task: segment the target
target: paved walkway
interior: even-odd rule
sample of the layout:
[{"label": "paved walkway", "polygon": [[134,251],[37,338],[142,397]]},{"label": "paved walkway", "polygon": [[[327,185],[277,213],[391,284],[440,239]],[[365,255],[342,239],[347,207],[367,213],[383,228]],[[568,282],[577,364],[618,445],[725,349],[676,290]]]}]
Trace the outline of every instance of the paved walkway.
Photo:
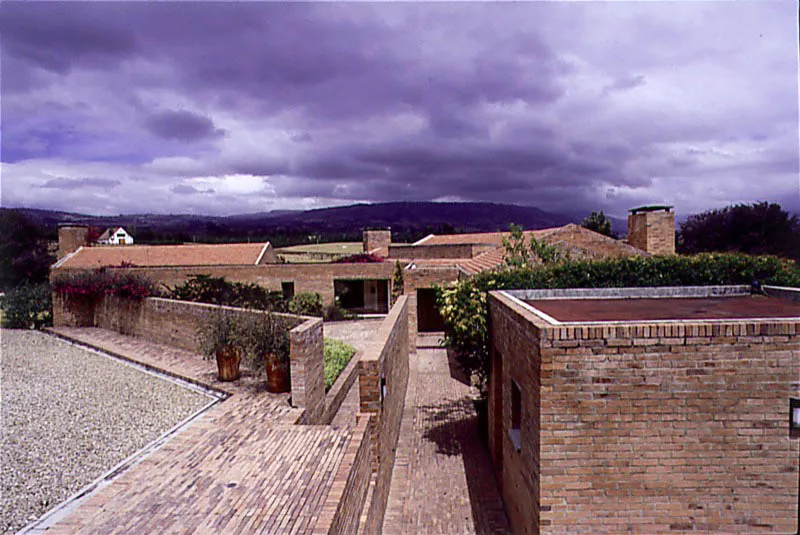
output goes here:
[{"label": "paved walkway", "polygon": [[353,433],[352,427],[305,426],[293,425],[300,412],[288,406],[286,395],[270,394],[260,389],[252,377],[221,385],[214,380],[214,364],[192,353],[99,329],[79,329],[57,328],[54,332],[94,347],[232,393],[231,397],[218,404],[144,460],[121,474],[45,533],[311,533],[329,492],[335,484],[344,485],[338,470]]},{"label": "paved walkway", "polygon": [[507,534],[510,530],[496,485],[488,451],[478,433],[477,418],[469,388],[463,376],[450,368],[446,350],[436,347],[435,340],[422,335],[418,342],[418,353],[411,356],[408,390],[383,531],[385,535],[422,533],[455,535],[466,534]]}]

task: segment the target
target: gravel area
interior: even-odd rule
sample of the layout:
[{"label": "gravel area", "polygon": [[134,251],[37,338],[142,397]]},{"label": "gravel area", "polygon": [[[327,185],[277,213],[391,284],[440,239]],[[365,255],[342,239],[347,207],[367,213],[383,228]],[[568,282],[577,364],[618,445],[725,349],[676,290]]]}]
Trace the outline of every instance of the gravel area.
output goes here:
[{"label": "gravel area", "polygon": [[211,401],[209,396],[146,373],[111,358],[80,348],[48,335],[32,331],[0,330],[1,414],[0,443],[0,533],[13,532],[25,526]]}]

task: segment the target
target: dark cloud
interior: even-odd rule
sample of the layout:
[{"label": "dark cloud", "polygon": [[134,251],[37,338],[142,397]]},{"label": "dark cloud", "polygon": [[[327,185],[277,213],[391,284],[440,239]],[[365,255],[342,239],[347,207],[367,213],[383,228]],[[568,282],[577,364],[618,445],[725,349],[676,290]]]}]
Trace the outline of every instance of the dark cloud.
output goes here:
[{"label": "dark cloud", "polygon": [[149,131],[160,138],[181,141],[195,141],[224,135],[224,131],[215,127],[213,121],[207,117],[184,110],[162,112],[147,118],[146,125]]},{"label": "dark cloud", "polygon": [[[4,163],[4,198],[49,206],[59,199],[35,197],[66,183],[52,176],[101,176],[93,164],[115,177],[137,177],[136,188],[156,212],[181,206],[200,211],[248,211],[269,196],[279,209],[302,202],[333,205],[343,200],[452,199],[524,203],[551,209],[602,209],[615,214],[642,202],[670,202],[683,211],[752,198],[764,187],[789,200],[797,191],[797,104],[796,49],[784,45],[797,39],[789,7],[757,3],[466,3],[108,2],[34,3],[0,3],[2,159]],[[115,212],[134,208],[122,198],[95,200],[99,209],[116,202]]]},{"label": "dark cloud", "polygon": [[116,179],[96,178],[88,178],[72,179],[61,177],[57,177],[47,181],[39,187],[46,188],[70,190],[89,188],[98,189],[111,189],[120,185],[121,181]]},{"label": "dark cloud", "polygon": [[177,184],[169,189],[174,193],[181,195],[208,194],[216,193],[213,188],[209,188],[201,190],[194,187],[190,185],[182,184]]}]

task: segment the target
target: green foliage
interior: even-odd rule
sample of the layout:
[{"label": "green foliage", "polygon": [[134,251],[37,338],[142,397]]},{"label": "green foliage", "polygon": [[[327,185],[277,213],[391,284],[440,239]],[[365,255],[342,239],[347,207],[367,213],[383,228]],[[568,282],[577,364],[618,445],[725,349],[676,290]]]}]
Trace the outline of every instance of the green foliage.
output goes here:
[{"label": "green foliage", "polygon": [[238,331],[236,338],[243,348],[245,364],[248,368],[255,371],[263,370],[267,357],[287,370],[290,365],[290,342],[288,325],[279,317],[271,313],[262,313],[258,314],[249,314],[239,319],[235,327]]},{"label": "green foliage", "polygon": [[227,310],[219,307],[215,312],[199,325],[197,331],[197,341],[201,352],[207,359],[213,359],[218,351],[227,347],[232,346],[243,348],[245,344],[244,335],[240,320],[236,316],[233,311]]},{"label": "green foliage", "polygon": [[169,290],[169,297],[180,300],[213,304],[278,312],[287,312],[287,304],[281,291],[270,292],[254,283],[229,282],[223,277],[214,277],[203,274],[193,274],[184,283]]},{"label": "green foliage", "polygon": [[325,387],[326,391],[330,389],[338,377],[345,368],[352,358],[356,351],[353,347],[339,340],[324,338],[324,365]]},{"label": "green foliage", "polygon": [[324,309],[322,314],[324,321],[331,322],[353,319],[355,315],[340,306],[337,297],[333,302],[329,303]]},{"label": "green foliage", "polygon": [[323,306],[320,294],[312,292],[302,292],[294,295],[289,303],[288,308],[289,312],[294,314],[319,317],[323,316]]},{"label": "green foliage", "polygon": [[800,259],[800,223],[796,215],[791,215],[775,203],[760,202],[751,204],[740,204],[691,216],[681,224],[678,236],[678,250],[687,253],[712,252],[740,252],[750,254],[772,254],[789,258]]},{"label": "green foliage", "polygon": [[150,296],[159,295],[155,283],[147,277],[133,273],[112,271],[101,269],[89,271],[85,270],[69,271],[60,273],[54,278],[52,288],[55,293],[67,299],[78,297],[84,297],[96,299],[106,295],[112,295],[131,300],[140,300]]},{"label": "green foliage", "polygon": [[610,237],[614,237],[612,230],[611,220],[601,211],[599,212],[593,211],[592,213],[581,221],[581,226],[585,228]]},{"label": "green foliage", "polygon": [[557,246],[538,240],[531,234],[530,241],[526,246],[523,228],[512,223],[509,227],[510,236],[502,238],[502,244],[505,250],[504,258],[505,266],[514,269],[521,269],[531,268],[539,263],[546,265],[569,261],[569,254]]},{"label": "green foliage", "polygon": [[51,289],[50,284],[45,282],[40,284],[23,284],[8,291],[0,300],[0,307],[3,311],[3,327],[19,329],[38,329],[52,324],[52,316]]},{"label": "green foliage", "polygon": [[393,275],[392,284],[392,303],[396,302],[399,297],[404,293],[404,270],[402,265],[398,259],[395,264]]},{"label": "green foliage", "polygon": [[751,256],[740,254],[701,254],[693,256],[680,256],[636,257],[598,261],[578,261],[538,267],[510,269],[496,272],[485,272],[438,291],[437,303],[447,326],[446,343],[455,350],[460,364],[469,372],[475,373],[485,388],[489,364],[487,291],[509,289],[536,289],[719,285],[749,285],[756,281],[762,284],[800,287],[800,269],[795,262],[770,256]]},{"label": "green foliage", "polygon": [[0,214],[0,290],[5,290],[21,284],[36,284],[45,282],[48,278],[50,265],[55,262],[55,258],[47,253],[47,240],[41,229],[32,223],[21,213],[15,210],[1,209]]}]

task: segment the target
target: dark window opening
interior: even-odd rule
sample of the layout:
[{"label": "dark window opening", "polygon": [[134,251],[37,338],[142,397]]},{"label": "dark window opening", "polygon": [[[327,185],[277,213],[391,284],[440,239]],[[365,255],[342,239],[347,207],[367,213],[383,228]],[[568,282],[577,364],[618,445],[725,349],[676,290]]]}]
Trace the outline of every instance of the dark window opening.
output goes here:
[{"label": "dark window opening", "polygon": [[387,313],[389,308],[389,287],[387,279],[368,279],[364,280],[334,280],[334,294],[338,304],[343,309],[358,313],[372,314],[376,313],[383,314]]},{"label": "dark window opening", "polygon": [[283,294],[284,299],[287,301],[291,300],[295,294],[294,281],[281,282],[281,290]]},{"label": "dark window opening", "polygon": [[511,425],[509,431],[509,436],[516,451],[521,451],[521,391],[517,383],[512,380],[511,383]]},{"label": "dark window opening", "polygon": [[428,288],[417,289],[417,310],[418,332],[437,332],[444,331],[444,321],[438,309],[436,302],[436,289]]}]

